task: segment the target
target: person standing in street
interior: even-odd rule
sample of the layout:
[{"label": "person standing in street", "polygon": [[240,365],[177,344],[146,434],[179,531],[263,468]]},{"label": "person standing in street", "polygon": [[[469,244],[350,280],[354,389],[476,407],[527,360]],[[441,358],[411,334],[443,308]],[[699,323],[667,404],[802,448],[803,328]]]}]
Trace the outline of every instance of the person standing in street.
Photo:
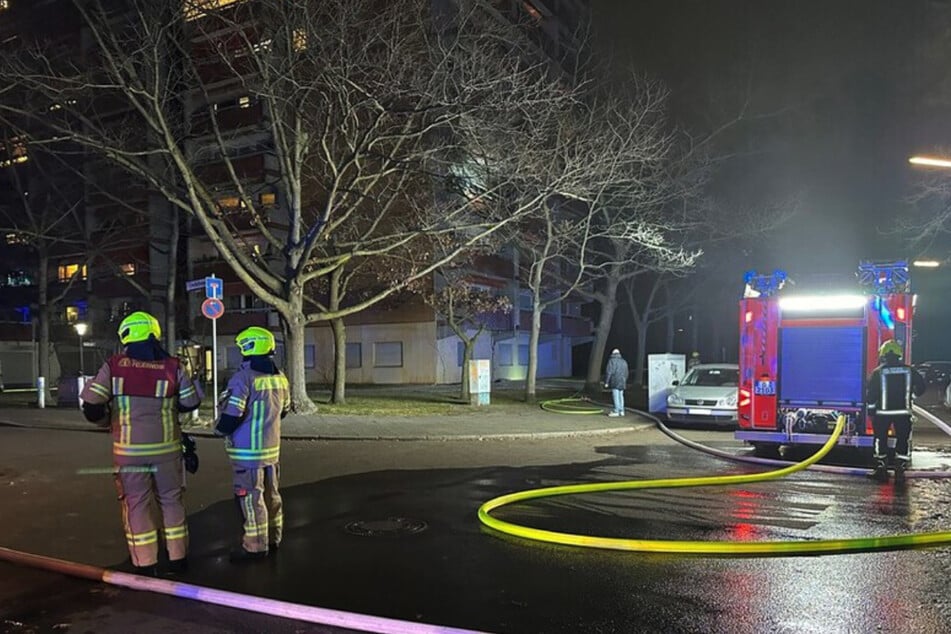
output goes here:
[{"label": "person standing in street", "polygon": [[613,417],[625,415],[624,392],[628,378],[629,371],[627,362],[622,356],[618,349],[614,349],[611,354],[606,366],[604,383],[605,387],[611,389],[614,409],[607,415]]},{"label": "person standing in street", "polygon": [[888,434],[890,426],[895,428],[895,482],[903,482],[910,457],[909,441],[912,429],[912,414],[913,396],[919,396],[925,392],[926,386],[923,377],[915,370],[902,362],[902,348],[895,340],[887,340],[879,347],[879,364],[871,374],[868,380],[866,392],[866,403],[871,416],[874,435],[873,457],[876,465],[869,477],[879,482],[888,482],[887,464]]},{"label": "person standing in street", "polygon": [[147,312],[133,312],[121,322],[117,334],[125,350],[106,361],[92,380],[86,383],[80,395],[84,416],[91,422],[112,427],[115,479],[131,561],[137,573],[152,576],[157,574],[159,534],[152,513],[154,502],[161,511],[162,533],[169,560],[169,573],[184,573],[187,569],[188,530],[182,497],[183,485],[183,450],[179,414],[198,409],[202,394],[182,368],[178,358],[169,355],[160,345],[161,330],[158,321]]},{"label": "person standing in street", "polygon": [[230,553],[230,559],[234,564],[263,558],[279,549],[283,533],[282,501],[279,489],[280,422],[290,408],[290,394],[288,380],[274,362],[275,339],[271,332],[261,327],[250,327],[238,334],[235,340],[243,358],[240,368],[230,380],[221,400],[221,413],[215,427],[215,435],[226,436],[226,450],[232,465],[235,500],[243,518],[243,534],[241,546]]}]

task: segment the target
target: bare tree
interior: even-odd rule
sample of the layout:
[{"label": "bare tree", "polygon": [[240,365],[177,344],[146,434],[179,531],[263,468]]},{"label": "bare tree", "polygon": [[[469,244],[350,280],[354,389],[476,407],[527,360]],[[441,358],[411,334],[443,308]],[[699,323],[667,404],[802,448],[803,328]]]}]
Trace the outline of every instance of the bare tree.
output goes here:
[{"label": "bare tree", "polygon": [[[5,139],[0,179],[5,181],[9,196],[0,200],[0,230],[10,236],[9,240],[27,248],[31,253],[33,261],[21,262],[20,266],[32,270],[36,288],[35,303],[39,352],[37,366],[38,375],[47,378],[45,399],[50,399],[50,335],[51,317],[78,281],[85,278],[91,258],[84,248],[85,226],[82,215],[83,190],[81,184],[60,169],[56,171],[57,162],[30,148],[21,130],[15,142]],[[64,250],[84,252],[83,260],[77,262],[74,268],[60,276],[63,285],[52,292],[50,285],[52,259]]]},{"label": "bare tree", "polygon": [[[899,217],[894,227],[883,228],[884,230],[896,232],[910,242],[916,250],[932,257],[947,258],[951,251],[947,237],[951,232],[951,175],[946,168],[921,167],[912,185],[911,192],[907,198],[909,208],[905,214]],[[938,156],[946,156],[948,152],[947,148],[938,148],[934,154]]]},{"label": "bare tree", "polygon": [[[697,255],[681,248],[671,236],[676,227],[658,214],[659,202],[667,197],[665,179],[661,177],[676,137],[668,131],[665,116],[666,90],[656,83],[632,77],[626,91],[588,92],[587,98],[552,122],[551,153],[559,159],[549,162],[549,170],[559,170],[577,163],[587,165],[587,180],[574,191],[562,191],[538,206],[531,225],[526,227],[519,239],[527,269],[526,283],[532,293],[532,315],[526,397],[530,402],[536,397],[537,351],[544,311],[574,295],[597,297],[591,288],[598,280],[636,266],[663,270],[689,267]],[[615,304],[613,286],[607,303]]]},{"label": "bare tree", "polygon": [[[84,66],[45,49],[22,50],[0,62],[0,78],[69,112],[66,117],[31,117],[54,138],[65,136],[143,179],[180,211],[193,215],[226,262],[252,292],[279,312],[284,326],[294,409],[305,412],[313,406],[305,391],[303,345],[305,324],[338,320],[376,304],[457,257],[460,252],[527,213],[553,192],[570,187],[582,174],[567,170],[502,215],[491,203],[519,169],[538,160],[536,151],[512,141],[529,133],[535,116],[573,101],[573,93],[550,78],[547,61],[534,62],[517,30],[501,21],[481,2],[460,2],[454,16],[433,16],[429,1],[410,0],[382,3],[371,0],[258,0],[209,11],[203,1],[184,2],[130,0],[125,14],[110,13],[101,1],[75,2],[93,44],[89,54],[102,65]],[[408,276],[358,301],[337,306],[310,292],[320,279],[341,279],[340,270],[361,258],[383,257],[427,234],[452,231],[461,239],[459,246],[442,258],[429,260]],[[450,175],[454,166],[469,166],[493,183],[476,198],[461,196],[439,205],[425,204],[434,181]],[[271,180],[249,179],[246,155],[262,153]],[[4,101],[0,114],[30,118],[31,114]],[[259,112],[252,130],[240,109]],[[230,100],[238,103],[234,109],[219,107]]]},{"label": "bare tree", "polygon": [[466,401],[470,398],[471,388],[468,367],[473,355],[476,343],[497,316],[507,314],[513,309],[510,298],[476,284],[472,277],[472,272],[469,267],[457,265],[444,267],[438,270],[434,288],[424,295],[425,300],[445,322],[448,327],[459,339],[463,346],[460,398]]}]

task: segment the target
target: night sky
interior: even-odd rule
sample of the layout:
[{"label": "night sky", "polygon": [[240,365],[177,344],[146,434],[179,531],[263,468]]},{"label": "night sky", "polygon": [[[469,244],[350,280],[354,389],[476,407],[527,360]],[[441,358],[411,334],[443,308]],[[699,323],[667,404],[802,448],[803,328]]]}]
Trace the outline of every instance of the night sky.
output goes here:
[{"label": "night sky", "polygon": [[[909,156],[951,146],[951,79],[946,60],[951,56],[951,3],[926,0],[802,1],[729,1],[641,0],[601,6],[602,30],[637,70],[665,81],[671,91],[672,117],[700,137],[743,112],[743,120],[719,137],[718,152],[734,155],[717,175],[716,191],[727,199],[754,205],[795,195],[803,201],[800,215],[792,224],[759,244],[743,267],[762,271],[783,268],[795,279],[808,280],[813,274],[852,274],[859,260],[910,258],[923,255],[947,256],[945,246],[927,252],[892,232],[896,216],[909,213],[906,199],[918,173],[906,162]],[[951,357],[951,348],[940,329],[950,318],[943,311],[951,271],[916,274],[922,310],[917,358]]]}]

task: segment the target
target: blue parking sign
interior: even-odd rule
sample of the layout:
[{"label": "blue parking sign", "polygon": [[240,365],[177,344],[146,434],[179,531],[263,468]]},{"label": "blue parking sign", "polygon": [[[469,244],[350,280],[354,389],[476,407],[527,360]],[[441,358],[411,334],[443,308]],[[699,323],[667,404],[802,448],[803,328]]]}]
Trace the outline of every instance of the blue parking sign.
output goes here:
[{"label": "blue parking sign", "polygon": [[212,299],[223,299],[223,281],[219,278],[210,276],[205,278],[205,287],[206,297]]}]

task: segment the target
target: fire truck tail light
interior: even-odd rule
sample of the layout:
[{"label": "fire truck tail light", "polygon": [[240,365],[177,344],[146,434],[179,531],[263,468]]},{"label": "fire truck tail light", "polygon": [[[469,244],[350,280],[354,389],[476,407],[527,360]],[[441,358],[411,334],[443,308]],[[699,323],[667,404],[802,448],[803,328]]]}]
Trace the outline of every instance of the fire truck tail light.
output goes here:
[{"label": "fire truck tail light", "polygon": [[745,323],[750,323],[752,320],[752,311],[747,311],[745,314]]},{"label": "fire truck tail light", "polygon": [[738,405],[741,407],[745,407],[749,405],[751,401],[750,396],[750,392],[745,389],[739,389],[739,401]]},{"label": "fire truck tail light", "polygon": [[906,312],[904,308],[905,307],[898,307],[896,311],[896,315],[898,320],[900,321],[904,321],[905,319]]}]

